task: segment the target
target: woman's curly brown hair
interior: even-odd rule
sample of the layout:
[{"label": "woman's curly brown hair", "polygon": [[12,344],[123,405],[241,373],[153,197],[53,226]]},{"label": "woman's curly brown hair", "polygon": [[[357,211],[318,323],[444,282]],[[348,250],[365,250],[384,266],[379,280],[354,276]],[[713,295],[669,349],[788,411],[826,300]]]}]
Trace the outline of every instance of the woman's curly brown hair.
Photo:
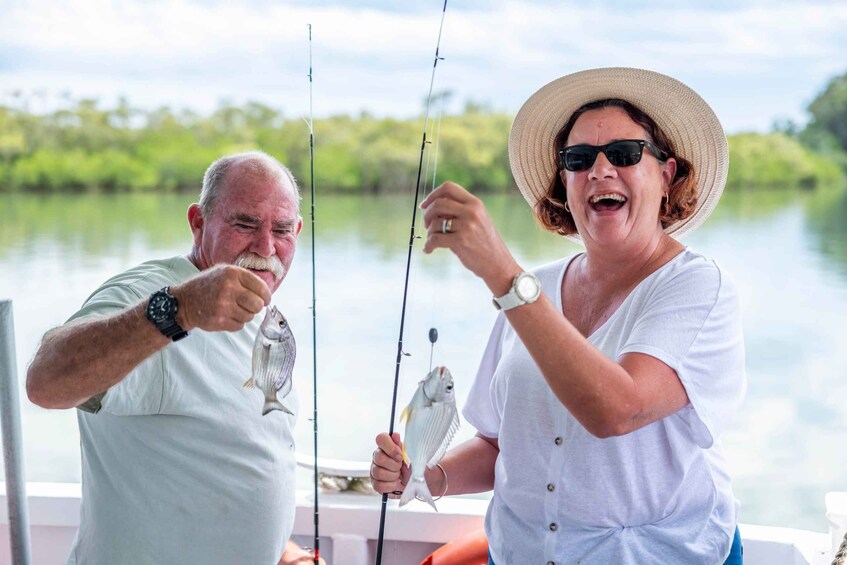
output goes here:
[{"label": "woman's curly brown hair", "polygon": [[571,214],[564,208],[568,197],[560,175],[561,168],[558,150],[566,146],[568,137],[578,118],[587,111],[612,107],[622,108],[632,120],[644,128],[651,142],[676,160],[677,164],[676,174],[668,191],[668,201],[658,213],[663,228],[686,218],[694,212],[698,199],[696,184],[696,173],[689,161],[677,155],[670,140],[651,117],[632,104],[622,99],[605,99],[585,104],[574,112],[556,136],[553,147],[555,152],[554,159],[558,166],[545,196],[538,200],[533,209],[535,217],[545,229],[563,235],[570,235],[578,233]]}]

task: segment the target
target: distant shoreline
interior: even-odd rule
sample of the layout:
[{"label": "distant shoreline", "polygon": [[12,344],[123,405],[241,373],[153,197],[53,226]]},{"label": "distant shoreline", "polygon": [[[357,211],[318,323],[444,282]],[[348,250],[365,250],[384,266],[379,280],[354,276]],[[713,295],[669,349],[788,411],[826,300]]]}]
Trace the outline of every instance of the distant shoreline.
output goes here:
[{"label": "distant shoreline", "polygon": [[[308,128],[302,120],[286,120],[278,110],[255,103],[222,107],[207,117],[188,112],[175,113],[166,108],[148,112],[122,106],[112,109],[99,109],[95,101],[81,100],[72,108],[42,115],[0,105],[0,192],[170,192],[198,190],[207,165],[225,153],[253,149],[267,151],[289,167],[304,186],[309,180]],[[358,117],[338,116],[315,121],[315,185],[325,192],[356,194],[400,193],[415,187],[419,159],[422,119],[375,118],[364,113]],[[443,116],[428,134],[437,153],[437,181],[450,179],[477,193],[497,193],[515,190],[508,159],[508,137],[513,116],[491,112],[469,105],[462,114]],[[813,188],[844,183],[847,157],[839,148],[822,155],[802,143],[800,135],[777,131],[769,133],[742,133],[729,136],[730,166],[727,190],[758,188]],[[436,159],[425,160],[433,169]]]}]

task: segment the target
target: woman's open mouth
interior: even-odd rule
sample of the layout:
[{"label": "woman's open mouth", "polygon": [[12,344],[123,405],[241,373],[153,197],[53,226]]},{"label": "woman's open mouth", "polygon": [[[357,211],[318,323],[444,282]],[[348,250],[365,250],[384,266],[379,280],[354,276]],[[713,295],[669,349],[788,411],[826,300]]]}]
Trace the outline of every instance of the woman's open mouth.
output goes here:
[{"label": "woman's open mouth", "polygon": [[627,201],[625,196],[615,193],[608,193],[606,194],[599,194],[592,196],[589,200],[589,204],[592,209],[597,212],[612,211],[620,210]]}]

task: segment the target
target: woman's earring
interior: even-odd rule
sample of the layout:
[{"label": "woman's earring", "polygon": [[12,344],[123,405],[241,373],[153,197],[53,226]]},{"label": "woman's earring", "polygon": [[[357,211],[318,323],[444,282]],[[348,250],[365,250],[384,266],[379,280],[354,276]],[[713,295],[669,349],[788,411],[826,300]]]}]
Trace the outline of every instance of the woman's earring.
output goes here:
[{"label": "woman's earring", "polygon": [[571,211],[569,207],[568,202],[569,201],[565,201],[564,206],[564,208],[570,215]]},{"label": "woman's earring", "polygon": [[667,192],[665,192],[663,198],[663,214],[666,218],[670,215],[669,196]]}]

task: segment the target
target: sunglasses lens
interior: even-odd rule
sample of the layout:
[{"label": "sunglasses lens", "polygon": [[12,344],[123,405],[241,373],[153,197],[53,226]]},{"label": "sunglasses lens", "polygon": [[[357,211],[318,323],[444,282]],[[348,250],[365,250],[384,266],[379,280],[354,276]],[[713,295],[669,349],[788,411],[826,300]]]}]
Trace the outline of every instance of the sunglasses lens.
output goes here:
[{"label": "sunglasses lens", "polygon": [[610,163],[617,167],[626,167],[635,165],[641,160],[642,154],[642,145],[635,141],[626,140],[608,144],[604,152]]},{"label": "sunglasses lens", "polygon": [[564,168],[573,172],[583,171],[591,167],[597,155],[597,149],[590,146],[575,146],[564,149]]},{"label": "sunglasses lens", "polygon": [[610,143],[604,146],[578,145],[564,148],[560,153],[562,158],[564,168],[573,172],[585,171],[592,167],[599,152],[603,152],[610,163],[616,167],[628,167],[638,164],[642,158],[643,148],[647,142],[636,140],[623,140]]}]

